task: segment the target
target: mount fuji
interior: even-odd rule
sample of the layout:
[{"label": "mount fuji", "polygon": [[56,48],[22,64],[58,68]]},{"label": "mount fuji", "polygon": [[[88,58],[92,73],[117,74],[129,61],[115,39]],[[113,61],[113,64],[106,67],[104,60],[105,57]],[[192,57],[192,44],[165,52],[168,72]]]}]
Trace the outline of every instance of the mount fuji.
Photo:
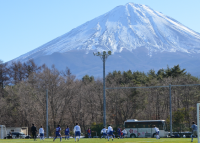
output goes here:
[{"label": "mount fuji", "polygon": [[107,58],[106,65],[106,73],[116,70],[124,71],[128,70],[137,71],[135,70],[147,72],[151,69],[157,70],[169,66],[171,67],[178,64],[188,72],[195,76],[200,76],[200,66],[197,65],[200,63],[200,33],[198,33],[185,26],[174,19],[150,8],[149,6],[131,3],[127,3],[126,5],[119,6],[108,12],[92,20],[85,23],[65,34],[11,61],[8,63],[18,61],[25,62],[30,59],[33,59],[39,65],[45,64],[50,67],[53,63],[58,70],[63,70],[67,67],[71,69],[72,74],[76,74],[77,78],[81,78],[87,74],[96,77],[102,77],[102,66],[103,64],[100,58],[94,56],[92,53],[99,51],[112,51],[112,55]]}]

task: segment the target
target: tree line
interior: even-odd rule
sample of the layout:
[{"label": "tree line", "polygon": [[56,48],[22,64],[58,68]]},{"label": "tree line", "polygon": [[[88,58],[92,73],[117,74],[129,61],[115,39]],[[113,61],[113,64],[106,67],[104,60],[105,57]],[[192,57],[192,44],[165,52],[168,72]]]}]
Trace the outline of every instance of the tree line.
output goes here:
[{"label": "tree line", "polygon": [[[46,120],[46,93],[48,89],[48,93],[49,129],[52,134],[57,124],[61,124],[63,127],[67,125],[72,127],[77,121],[84,130],[90,125],[95,124],[102,124],[103,120],[103,80],[99,78],[95,78],[92,76],[86,75],[81,79],[77,79],[66,66],[66,71],[58,71],[53,64],[50,68],[44,65],[40,66],[36,65],[33,60],[30,60],[24,63],[18,62],[14,62],[9,65],[0,61],[0,116],[1,114],[0,123],[8,126],[26,126],[30,127],[33,122],[38,126],[43,125],[45,128]],[[149,88],[145,89],[111,89],[106,91],[107,121],[108,124],[119,125],[123,124],[125,120],[129,119],[150,120],[157,120],[161,119],[169,121],[169,88]],[[161,69],[156,72],[152,69],[147,73],[136,71],[114,71],[107,74],[106,79],[106,87],[126,87],[161,86],[191,84],[199,84],[200,80],[188,73],[187,73],[185,69],[181,69],[179,65],[176,65],[171,68]],[[192,86],[188,87],[172,87],[172,101],[173,123],[178,124],[186,124],[190,125],[193,120],[196,121],[196,105],[200,100],[200,86]]]}]

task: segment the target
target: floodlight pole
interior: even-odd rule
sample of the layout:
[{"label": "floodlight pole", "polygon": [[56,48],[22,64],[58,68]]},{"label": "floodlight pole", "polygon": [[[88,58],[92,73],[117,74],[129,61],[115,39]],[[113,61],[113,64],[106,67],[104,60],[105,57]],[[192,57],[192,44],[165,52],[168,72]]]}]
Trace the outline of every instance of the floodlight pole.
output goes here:
[{"label": "floodlight pole", "polygon": [[172,110],[171,97],[171,84],[169,84],[169,88],[170,102],[170,135],[172,138]]},{"label": "floodlight pole", "polygon": [[105,84],[105,55],[102,56],[103,62],[103,109],[104,107],[103,112],[103,124],[105,128],[106,126],[106,97]]},{"label": "floodlight pole", "polygon": [[[199,126],[200,128],[199,121],[199,107],[200,103],[197,103],[197,135],[199,135],[200,131],[199,133]],[[200,142],[200,138],[198,137],[198,143]]]},{"label": "floodlight pole", "polygon": [[108,55],[104,50],[103,53],[97,52],[99,53],[93,53],[95,57],[96,54],[96,56],[100,56],[101,60],[102,58],[103,64],[103,124],[106,128],[106,89],[105,85],[106,87],[105,82],[105,62],[108,56],[111,55],[111,51],[108,51]]},{"label": "floodlight pole", "polygon": [[49,138],[48,129],[48,89],[46,89],[46,138]]}]

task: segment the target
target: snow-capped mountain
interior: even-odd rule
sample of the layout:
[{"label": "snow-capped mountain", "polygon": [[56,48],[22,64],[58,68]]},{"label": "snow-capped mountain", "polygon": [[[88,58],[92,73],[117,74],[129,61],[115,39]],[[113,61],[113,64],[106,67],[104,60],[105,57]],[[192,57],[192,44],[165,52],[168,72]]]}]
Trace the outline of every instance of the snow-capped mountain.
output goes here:
[{"label": "snow-capped mountain", "polygon": [[[39,64],[45,63],[48,65],[54,64],[59,69],[63,69],[67,66],[79,77],[89,74],[99,76],[101,77],[102,73],[101,65],[99,68],[100,60],[95,59],[92,54],[93,51],[112,51],[113,55],[109,57],[108,64],[114,66],[108,69],[107,72],[115,70],[126,70],[130,69],[132,70],[147,71],[151,69],[155,69],[166,68],[167,65],[180,64],[182,68],[186,68],[187,71],[193,73],[191,65],[185,63],[192,61],[200,61],[199,54],[200,56],[200,34],[186,27],[174,19],[154,10],[147,6],[133,3],[128,3],[128,4],[114,8],[114,9],[92,20],[87,22],[65,34],[13,60],[14,61],[20,61],[24,62],[30,59],[34,59]],[[115,59],[112,64],[112,58]],[[149,62],[153,62],[152,66]]]}]

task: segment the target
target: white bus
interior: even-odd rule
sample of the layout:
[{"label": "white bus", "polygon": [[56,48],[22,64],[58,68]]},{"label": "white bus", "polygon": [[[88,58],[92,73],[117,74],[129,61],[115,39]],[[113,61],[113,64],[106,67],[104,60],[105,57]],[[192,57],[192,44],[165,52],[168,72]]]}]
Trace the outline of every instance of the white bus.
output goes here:
[{"label": "white bus", "polygon": [[127,137],[135,138],[136,137],[142,138],[143,137],[155,137],[155,129],[153,128],[153,124],[154,125],[159,128],[159,133],[160,137],[167,137],[168,133],[168,131],[166,131],[166,124],[165,120],[139,120],[133,119],[129,119],[124,122],[124,125],[127,132]]}]

